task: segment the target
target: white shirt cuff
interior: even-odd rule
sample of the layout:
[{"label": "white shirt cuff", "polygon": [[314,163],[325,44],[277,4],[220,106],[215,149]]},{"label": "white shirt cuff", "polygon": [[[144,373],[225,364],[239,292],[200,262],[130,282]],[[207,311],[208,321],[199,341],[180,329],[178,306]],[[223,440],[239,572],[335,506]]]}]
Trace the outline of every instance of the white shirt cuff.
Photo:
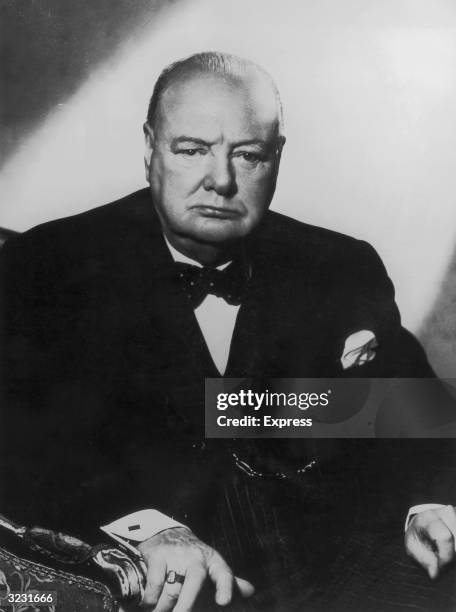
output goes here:
[{"label": "white shirt cuff", "polygon": [[178,522],[164,514],[156,510],[146,509],[125,516],[107,525],[102,526],[99,528],[110,537],[121,543],[121,544],[137,554],[138,552],[133,544],[138,544],[167,529],[186,526]]},{"label": "white shirt cuff", "polygon": [[405,530],[406,532],[415,515],[425,511],[439,509],[446,506],[443,504],[428,503],[430,504],[422,504],[416,505],[410,508],[407,515],[405,523]]}]

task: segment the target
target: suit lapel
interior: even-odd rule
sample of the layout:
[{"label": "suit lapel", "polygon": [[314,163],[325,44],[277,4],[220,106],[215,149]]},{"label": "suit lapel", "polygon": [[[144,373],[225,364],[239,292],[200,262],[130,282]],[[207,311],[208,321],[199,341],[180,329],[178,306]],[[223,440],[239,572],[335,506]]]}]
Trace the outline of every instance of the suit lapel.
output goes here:
[{"label": "suit lapel", "polygon": [[203,337],[193,310],[182,293],[174,273],[174,261],[164,239],[156,214],[153,212],[154,221],[152,227],[152,248],[144,247],[148,252],[149,265],[145,282],[145,303],[150,305],[150,316],[155,332],[160,338],[160,352],[163,368],[173,372],[179,371],[181,376],[190,377],[200,380],[202,375],[211,376],[217,376],[218,374]]},{"label": "suit lapel", "polygon": [[225,376],[232,377],[267,375],[273,376],[277,369],[278,352],[274,347],[276,339],[280,333],[280,321],[282,317],[281,306],[281,278],[283,270],[278,259],[273,254],[269,252],[270,242],[262,236],[246,245],[246,254],[252,269],[252,277],[244,296],[238,315],[235,327]]},{"label": "suit lapel", "polygon": [[327,295],[323,286],[324,279],[320,278],[320,270],[313,260],[313,253],[304,239],[297,253],[290,249],[290,241],[268,214],[263,224],[247,246],[247,252],[253,268],[253,277],[239,312],[234,332],[226,374],[227,377],[257,376],[279,377],[284,375],[297,377],[321,375],[321,371],[330,372],[331,362],[326,350],[334,343],[326,338],[330,331],[325,314]]}]

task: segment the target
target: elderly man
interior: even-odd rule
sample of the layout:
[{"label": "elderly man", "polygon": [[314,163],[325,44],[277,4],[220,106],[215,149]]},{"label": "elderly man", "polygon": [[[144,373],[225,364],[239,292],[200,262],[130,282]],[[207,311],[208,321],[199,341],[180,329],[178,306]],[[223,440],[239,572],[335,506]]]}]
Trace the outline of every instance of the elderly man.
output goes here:
[{"label": "elderly man", "polygon": [[[285,141],[279,93],[269,76],[254,63],[224,54],[203,52],[171,65],[160,76],[153,93],[144,130],[146,177],[150,186],[119,201],[76,216],[42,225],[9,242],[2,253],[3,394],[8,407],[4,509],[19,520],[61,529],[97,541],[98,528],[140,550],[149,567],[144,606],[159,612],[191,610],[204,584],[214,582],[216,604],[225,605],[240,594],[249,598],[257,586],[255,605],[284,610],[311,595],[312,569],[328,567],[329,552],[355,513],[351,504],[358,459],[328,445],[204,441],[203,401],[204,377],[433,376],[425,356],[415,339],[401,327],[391,283],[377,254],[365,243],[269,212]],[[334,472],[334,456],[343,457]]]}]

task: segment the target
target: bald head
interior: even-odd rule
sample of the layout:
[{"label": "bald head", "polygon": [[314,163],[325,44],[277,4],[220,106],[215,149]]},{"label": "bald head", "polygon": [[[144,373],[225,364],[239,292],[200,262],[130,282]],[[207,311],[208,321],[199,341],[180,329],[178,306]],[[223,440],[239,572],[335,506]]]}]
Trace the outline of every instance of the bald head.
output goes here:
[{"label": "bald head", "polygon": [[165,93],[176,86],[180,87],[202,77],[217,77],[242,89],[249,95],[252,111],[272,113],[277,124],[277,130],[278,136],[283,137],[283,114],[281,102],[278,90],[270,75],[258,65],[251,61],[230,54],[215,52],[207,52],[197,54],[173,63],[164,69],[156,82],[147,113],[147,122],[152,128],[156,127],[162,109]]}]

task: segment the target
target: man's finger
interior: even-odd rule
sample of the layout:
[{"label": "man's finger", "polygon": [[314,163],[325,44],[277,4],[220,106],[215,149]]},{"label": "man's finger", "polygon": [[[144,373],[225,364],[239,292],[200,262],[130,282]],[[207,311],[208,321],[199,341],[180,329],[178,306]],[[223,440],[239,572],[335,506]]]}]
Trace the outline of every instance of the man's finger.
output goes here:
[{"label": "man's finger", "polygon": [[210,578],[215,585],[216,590],[215,597],[216,604],[223,606],[229,604],[232,598],[234,581],[233,575],[229,567],[220,555],[217,555],[209,566],[208,571]]},{"label": "man's finger", "polygon": [[162,559],[155,559],[148,562],[147,580],[143,600],[141,605],[144,606],[148,605],[152,607],[156,605],[160,597],[165,579],[166,569],[166,562]]},{"label": "man's finger", "polygon": [[442,520],[438,519],[430,524],[427,530],[427,536],[436,549],[439,563],[439,568],[449,563],[454,558],[454,543],[452,534],[446,525]]},{"label": "man's finger", "polygon": [[190,612],[207,576],[207,572],[201,564],[190,566],[187,570],[184,582],[177,602],[174,609],[174,612]]},{"label": "man's finger", "polygon": [[237,577],[235,577],[235,582],[238,589],[240,593],[243,597],[249,597],[253,595],[255,591],[255,587],[248,581],[244,579]]},{"label": "man's finger", "polygon": [[446,525],[452,534],[453,538],[453,543],[456,549],[456,512],[454,506],[449,505],[436,511],[440,518]]},{"label": "man's finger", "polygon": [[[180,593],[182,589],[182,584],[178,582],[172,584],[168,583],[165,578],[165,582],[158,601],[155,609],[154,607],[154,612],[169,612],[174,609],[176,603],[179,597]],[[182,575],[186,573],[175,570],[178,574]]]},{"label": "man's finger", "polygon": [[436,553],[429,547],[429,542],[424,541],[419,535],[419,533],[412,525],[406,534],[405,541],[407,553],[415,559],[420,565],[426,569],[431,579],[435,578],[438,574],[439,569],[438,564],[438,558]]},{"label": "man's finger", "polygon": [[209,574],[212,581],[214,582],[216,590],[215,595],[215,600],[217,604],[223,606],[228,605],[231,601],[233,593],[234,577],[228,565],[220,558],[220,561],[212,565],[209,569]]}]

